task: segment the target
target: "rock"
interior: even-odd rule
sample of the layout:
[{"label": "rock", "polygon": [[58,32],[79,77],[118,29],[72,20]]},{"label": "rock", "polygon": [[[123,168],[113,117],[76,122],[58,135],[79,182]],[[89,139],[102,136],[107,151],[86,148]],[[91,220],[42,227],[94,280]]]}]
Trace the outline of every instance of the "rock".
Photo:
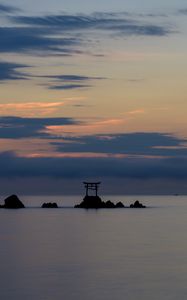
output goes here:
[{"label": "rock", "polygon": [[24,205],[16,195],[12,195],[8,197],[3,201],[5,202],[4,206],[1,206],[1,208],[14,209],[24,208],[25,207]]},{"label": "rock", "polygon": [[125,207],[123,203],[122,202],[119,202],[116,204],[116,208],[124,208]]},{"label": "rock", "polygon": [[42,208],[58,208],[58,205],[56,203],[52,203],[48,202],[50,203],[43,203]]},{"label": "rock", "polygon": [[105,203],[105,208],[115,208],[115,204],[109,200]]},{"label": "rock", "polygon": [[85,209],[93,208],[97,209],[98,208],[104,208],[104,204],[105,204],[101,199],[99,196],[85,196],[83,200],[80,204],[75,206],[75,208],[87,208]]},{"label": "rock", "polygon": [[130,207],[131,208],[145,208],[147,207],[142,204],[137,200],[133,203],[135,204],[131,204]]},{"label": "rock", "polygon": [[76,205],[75,204],[75,208],[82,208],[91,209],[108,208],[116,208],[116,207],[120,208],[124,207],[123,203],[120,202],[116,205],[112,202],[109,200],[106,202],[102,201],[100,197],[98,196],[85,196],[83,200],[80,204]]}]

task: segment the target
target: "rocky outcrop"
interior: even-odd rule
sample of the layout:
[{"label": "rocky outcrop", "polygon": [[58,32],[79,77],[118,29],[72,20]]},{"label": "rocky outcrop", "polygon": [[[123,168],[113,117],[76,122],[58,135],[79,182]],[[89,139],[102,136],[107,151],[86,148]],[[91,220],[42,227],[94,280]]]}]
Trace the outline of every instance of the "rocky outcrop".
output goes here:
[{"label": "rocky outcrop", "polygon": [[52,203],[48,202],[50,203],[43,203],[42,208],[58,208],[58,205],[56,203]]},{"label": "rocky outcrop", "polygon": [[80,204],[76,205],[75,204],[75,208],[87,208],[85,209],[94,208],[102,208],[104,207],[104,203],[99,196],[85,196],[83,200]]},{"label": "rocky outcrop", "polygon": [[130,207],[131,208],[145,208],[147,207],[142,204],[137,200],[133,203],[135,204],[131,204]]},{"label": "rocky outcrop", "polygon": [[115,204],[109,200],[105,203],[105,208],[115,208]]},{"label": "rocky outcrop", "polygon": [[4,200],[4,205],[1,205],[1,208],[12,209],[17,209],[26,207],[24,205],[16,195],[12,195],[8,197]]},{"label": "rocky outcrop", "polygon": [[80,204],[76,205],[75,208],[95,209],[104,208],[110,208],[108,209],[115,208],[124,208],[124,207],[123,203],[119,202],[115,205],[114,203],[109,200],[106,202],[102,201],[100,197],[98,196],[85,196],[83,200]]},{"label": "rocky outcrop", "polygon": [[124,208],[125,207],[123,203],[122,202],[118,202],[115,207],[118,208]]}]

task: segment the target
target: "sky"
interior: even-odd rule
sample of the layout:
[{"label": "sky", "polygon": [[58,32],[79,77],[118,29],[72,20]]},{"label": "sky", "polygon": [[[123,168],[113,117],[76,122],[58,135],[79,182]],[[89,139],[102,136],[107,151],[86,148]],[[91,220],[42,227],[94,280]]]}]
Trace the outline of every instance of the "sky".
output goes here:
[{"label": "sky", "polygon": [[144,0],[102,0],[98,1],[72,0],[65,1],[33,0],[9,0],[0,3],[0,163],[0,189],[2,194],[18,193],[23,194],[75,194],[84,193],[82,181],[102,181],[101,194],[187,194],[187,103],[186,99],[187,89],[186,81],[187,77],[187,3],[182,0],[166,0],[162,1]]}]

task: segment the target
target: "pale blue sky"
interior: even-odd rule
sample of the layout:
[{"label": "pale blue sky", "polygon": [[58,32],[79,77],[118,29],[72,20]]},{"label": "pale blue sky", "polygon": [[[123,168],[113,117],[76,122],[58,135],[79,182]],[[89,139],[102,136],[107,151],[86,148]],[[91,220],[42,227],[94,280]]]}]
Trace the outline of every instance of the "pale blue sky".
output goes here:
[{"label": "pale blue sky", "polygon": [[170,12],[178,8],[186,8],[187,5],[186,0],[156,0],[158,1],[152,0],[114,0],[116,1],[110,0],[97,0],[93,1],[89,0],[68,0],[64,1],[56,0],[50,1],[52,0],[31,0],[33,1],[27,0],[9,0],[5,3],[16,6],[21,8],[30,13],[35,12],[54,12],[56,13],[60,11],[75,12],[80,12],[84,13],[96,11],[122,11],[151,12],[161,12],[165,13]]}]

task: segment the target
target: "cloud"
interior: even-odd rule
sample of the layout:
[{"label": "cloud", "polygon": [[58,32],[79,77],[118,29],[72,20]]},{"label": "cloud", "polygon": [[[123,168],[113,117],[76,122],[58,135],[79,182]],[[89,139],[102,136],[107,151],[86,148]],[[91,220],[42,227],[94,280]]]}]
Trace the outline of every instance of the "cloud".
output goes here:
[{"label": "cloud", "polygon": [[0,117],[0,138],[7,139],[16,139],[34,137],[36,137],[45,138],[50,136],[48,134],[44,132],[46,127],[48,126],[52,126],[59,125],[57,126],[78,124],[79,123],[75,120],[71,118],[35,118],[13,117],[9,116],[11,117]]},{"label": "cloud", "polygon": [[[99,13],[95,14],[80,15],[76,14],[69,15],[67,14],[55,15],[33,16],[22,16],[10,15],[6,16],[9,25],[7,26],[0,27],[0,34],[1,38],[0,49],[0,53],[23,53],[39,55],[55,55],[70,56],[68,55],[87,53],[85,47],[89,46],[92,37],[92,43],[98,39],[99,35],[104,33],[111,37],[111,34],[116,37],[141,36],[146,36],[159,37],[166,36],[172,32],[171,28],[168,25],[147,21],[145,16],[143,20],[130,14],[122,14]],[[15,12],[15,8],[3,5],[1,5],[0,10]],[[80,49],[84,46],[83,50]]]},{"label": "cloud", "polygon": [[[164,191],[167,192],[179,192],[179,183],[187,181],[187,148],[183,148],[183,144],[185,140],[169,135],[157,133],[137,133],[135,134],[116,135],[75,138],[63,138],[63,141],[56,143],[52,143],[44,137],[39,137],[33,144],[32,139],[22,140],[17,140],[19,143],[15,152],[0,152],[0,174],[1,182],[5,182],[9,189],[12,183],[18,180],[18,185],[28,179],[27,193],[33,192],[33,182],[35,182],[37,191],[37,186],[36,181],[42,184],[44,188],[40,188],[40,192],[45,193],[45,189],[46,181],[49,188],[55,181],[58,187],[55,193],[62,192],[57,183],[65,182],[69,188],[66,192],[71,193],[72,182],[80,182],[84,180],[100,180],[107,184],[104,187],[105,191],[127,192],[127,188],[125,182],[131,186],[130,193],[138,192],[144,186],[143,192],[156,193]],[[32,128],[32,134],[36,136],[32,127],[32,120],[16,120],[13,124],[18,124],[21,128],[25,123]],[[45,119],[42,121],[38,120],[37,123],[42,123],[41,127],[48,123],[53,123],[56,121]],[[56,153],[50,157],[50,151],[55,151],[56,147]],[[29,152],[29,142],[34,155]],[[24,143],[27,142],[27,148],[24,153]],[[183,192],[187,192],[186,183],[183,188]],[[14,128],[19,131],[18,125]],[[5,118],[5,124],[9,125]],[[20,138],[15,135],[14,139]],[[1,128],[3,122],[0,123]],[[9,143],[11,147],[11,139]],[[42,143],[39,143],[39,138]]]},{"label": "cloud", "polygon": [[16,8],[16,7],[4,4],[0,4],[0,14],[3,13],[14,13],[20,11],[20,9]]},{"label": "cloud", "polygon": [[32,27],[13,27],[0,27],[0,37],[1,35],[0,52],[3,53],[19,53],[36,54],[40,54],[44,55],[48,53],[49,54],[52,52],[61,54],[62,55],[70,55],[76,52],[76,46],[80,44],[80,40],[74,37],[56,37],[54,30],[46,28],[42,28],[34,26]]},{"label": "cloud", "polygon": [[87,84],[82,84],[82,82],[87,82],[95,80],[102,80],[105,78],[99,77],[94,77],[78,75],[55,75],[51,76],[42,76],[40,77],[47,78],[54,80],[57,84],[58,82],[61,84],[49,85],[49,89],[64,90],[73,89],[88,88],[92,86]]},{"label": "cloud", "polygon": [[23,80],[28,79],[28,77],[29,75],[18,70],[20,69],[28,67],[28,66],[25,65],[8,62],[6,62],[0,61],[0,81],[11,80]]},{"label": "cloud", "polygon": [[107,133],[111,134],[113,132],[121,132],[123,126],[127,123],[127,119],[123,116],[119,118],[109,118],[111,119],[104,118],[100,118],[94,117],[90,119],[89,118],[85,119],[84,117],[84,121],[79,124],[81,126],[67,126],[69,127],[63,126],[49,126],[46,128],[46,132],[52,135],[65,136],[63,135],[70,136],[86,136],[91,135],[95,136],[95,134],[103,133]]},{"label": "cloud", "polygon": [[64,105],[64,102],[27,102],[25,103],[0,103],[0,115],[3,116],[17,115],[35,116],[45,116],[55,112],[56,111]]},{"label": "cloud", "polygon": [[65,84],[63,85],[57,85],[49,86],[49,89],[60,90],[70,90],[74,89],[87,88],[92,87],[89,85],[73,84]]},{"label": "cloud", "polygon": [[127,112],[127,114],[131,115],[144,114],[145,114],[145,110],[143,109],[138,109],[131,111]]},{"label": "cloud", "polygon": [[[7,139],[12,139],[12,148],[14,152],[14,141],[22,139],[23,143],[22,149],[16,149],[16,154],[24,153],[24,139],[28,139],[32,142],[33,139],[38,139],[38,146],[45,138],[48,148],[41,153],[35,148],[34,154],[31,148],[31,152],[26,151],[28,157],[40,156],[51,157],[90,157],[123,158],[127,157],[136,159],[140,157],[145,158],[178,158],[187,157],[187,140],[176,136],[157,132],[149,133],[144,132],[136,133],[114,134],[105,134],[72,136],[71,131],[72,126],[81,127],[83,123],[72,118],[46,118],[4,117],[0,117],[0,139],[4,140]],[[39,103],[37,109],[48,109],[59,107],[59,103]],[[22,104],[12,104],[14,108]],[[6,148],[6,141],[4,141],[5,145],[4,150],[11,148]],[[31,109],[35,103],[30,103]],[[47,151],[49,147],[51,150]],[[26,103],[26,109],[28,108]]]},{"label": "cloud", "polygon": [[[34,78],[42,78],[52,80],[52,82],[56,82],[53,85],[49,83],[48,88],[54,90],[69,90],[73,89],[88,88],[92,86],[87,84],[82,84],[82,82],[86,82],[96,80],[101,80],[105,78],[100,77],[96,77],[77,75],[54,75],[48,76],[46,75],[42,76],[33,75],[19,71],[19,69],[26,68],[30,67],[26,65],[25,65],[8,62],[6,62],[0,61],[0,81],[15,80],[30,80]],[[0,109],[2,110],[3,109],[2,105],[0,105]],[[8,108],[7,104],[6,106],[5,104],[4,108]],[[9,106],[10,108],[12,104],[10,102]],[[39,105],[35,104],[35,108]],[[21,108],[21,105],[18,105],[19,108]],[[27,104],[28,107],[31,104]]]},{"label": "cloud", "polygon": [[54,75],[52,76],[43,76],[41,77],[49,78],[65,82],[79,82],[93,80],[101,80],[105,78],[99,77],[94,77],[79,75]]},{"label": "cloud", "polygon": [[[91,153],[96,156],[117,157],[153,157],[187,157],[187,140],[170,134],[154,132],[127,133],[121,134],[108,134],[86,135],[80,136],[81,128],[85,123],[72,118],[55,118],[17,117],[4,117],[0,117],[0,139],[15,139],[13,140],[28,138],[48,139],[49,146],[53,146],[53,152],[52,156],[80,156],[85,156],[80,153],[82,153],[88,156]],[[58,108],[63,104],[60,102],[52,102],[48,103],[28,103],[24,104],[20,103],[5,104],[6,109],[21,109],[31,111],[49,110]],[[78,136],[72,135],[72,127],[76,127]],[[115,124],[116,120],[111,121],[105,125]],[[45,154],[47,157],[47,152]]]},{"label": "cloud", "polygon": [[97,135],[77,137],[67,137],[67,140],[71,141],[71,143],[52,142],[52,145],[55,145],[57,147],[57,151],[66,152],[90,152],[97,153],[120,154],[125,154],[129,156],[159,157],[182,156],[187,156],[187,139],[181,139],[172,135],[165,134],[161,133],[146,133],[142,132],[142,133],[115,134],[101,135]]},{"label": "cloud", "polygon": [[187,15],[187,8],[182,8],[184,9],[179,9],[178,12],[178,14]]},{"label": "cloud", "polygon": [[14,153],[9,152],[0,154],[0,162],[1,166],[0,173],[0,177],[10,177],[8,178],[21,177],[25,178],[32,177],[42,177],[72,179],[70,180],[77,179],[82,180],[82,178],[117,178],[127,178],[136,179],[138,178],[143,180],[148,179],[163,179],[169,178],[178,180],[179,179],[187,179],[187,158],[167,158],[163,159],[143,158],[71,158],[24,158],[15,156]]},{"label": "cloud", "polygon": [[136,20],[130,15],[117,14],[97,13],[98,14],[82,15],[69,15],[65,14],[59,15],[53,15],[34,17],[36,16],[23,16],[13,17],[12,20],[17,23],[26,25],[56,28],[56,30],[70,31],[75,31],[98,30],[114,32],[126,36],[133,35],[163,36],[167,35],[172,31],[167,26],[147,23],[144,21]]}]

